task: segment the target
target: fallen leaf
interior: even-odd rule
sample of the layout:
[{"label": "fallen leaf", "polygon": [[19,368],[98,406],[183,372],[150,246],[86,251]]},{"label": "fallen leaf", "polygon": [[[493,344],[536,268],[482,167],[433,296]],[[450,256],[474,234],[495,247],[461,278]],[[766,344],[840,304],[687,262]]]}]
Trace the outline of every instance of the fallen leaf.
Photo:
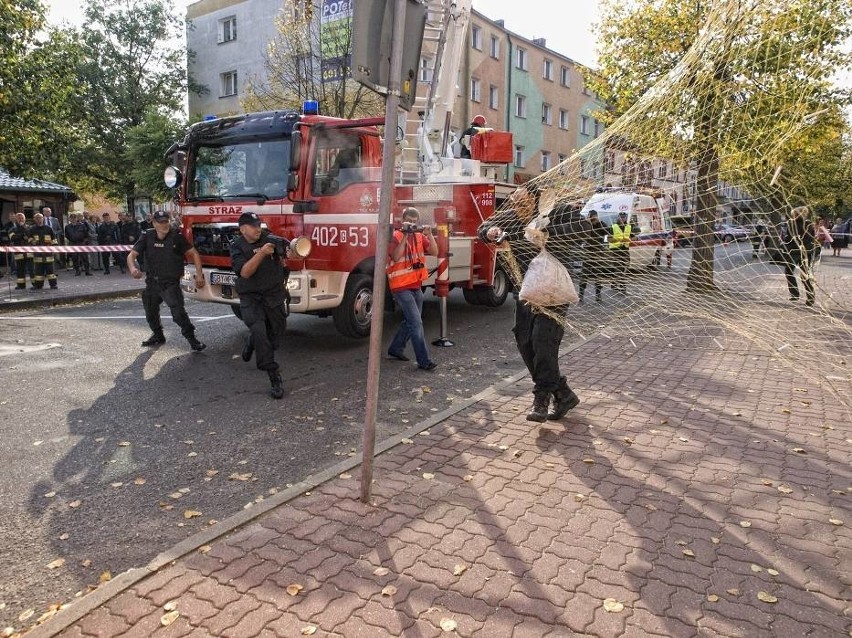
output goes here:
[{"label": "fallen leaf", "polygon": [[451,632],[455,631],[457,627],[457,623],[454,619],[448,618],[443,618],[440,622],[441,629],[445,632]]},{"label": "fallen leaf", "polygon": [[574,500],[577,502],[582,502],[586,500],[587,498],[585,495],[577,493],[578,494],[575,494]]},{"label": "fallen leaf", "polygon": [[845,523],[840,519],[832,518],[828,521],[833,525],[837,526],[841,526]]},{"label": "fallen leaf", "polygon": [[733,596],[737,597],[741,595],[741,591],[737,588],[730,588],[726,590],[727,593]]},{"label": "fallen leaf", "polygon": [[617,613],[623,611],[624,607],[624,604],[613,598],[606,598],[603,603],[604,610],[611,613]]},{"label": "fallen leaf", "polygon": [[785,408],[781,410],[782,413],[787,414],[791,414],[791,410],[787,408]]},{"label": "fallen leaf", "polygon": [[682,551],[683,555],[690,557],[695,557],[695,555],[693,551],[689,549],[685,549]]},{"label": "fallen leaf", "polygon": [[779,574],[779,572],[777,570],[773,569],[769,568],[771,569],[767,569],[767,573],[773,576],[778,576]]},{"label": "fallen leaf", "polygon": [[176,500],[182,498],[183,494],[180,492],[175,492],[170,494],[169,493],[169,497]]},{"label": "fallen leaf", "polygon": [[58,537],[60,541],[61,540],[66,540],[70,537],[68,533],[63,533]]},{"label": "fallen leaf", "polygon": [[413,444],[414,442],[412,439],[408,438],[403,438],[402,440],[401,438],[401,443],[406,444]]},{"label": "fallen leaf", "polygon": [[763,602],[770,603],[775,603],[779,600],[776,597],[764,591],[758,591],[757,598]]},{"label": "fallen leaf", "polygon": [[121,441],[123,442],[119,442],[118,445],[120,447],[127,447],[131,445],[132,444],[128,441]]},{"label": "fallen leaf", "polygon": [[343,473],[339,475],[339,478],[344,480],[352,478],[352,475],[348,473]]},{"label": "fallen leaf", "polygon": [[632,445],[634,441],[630,438],[628,437],[624,437],[623,440],[627,445]]},{"label": "fallen leaf", "polygon": [[110,572],[108,571],[104,571],[99,577],[99,582],[101,583],[105,583],[111,580],[112,577]]},{"label": "fallen leaf", "polygon": [[184,518],[187,519],[192,519],[192,518],[201,516],[203,514],[199,511],[195,510],[185,510],[183,514]]},{"label": "fallen leaf", "polygon": [[785,485],[781,485],[776,489],[780,492],[784,494],[789,494],[793,492],[793,489]]},{"label": "fallen leaf", "polygon": [[689,440],[688,438],[684,437],[679,437],[679,440],[682,442],[688,442]]},{"label": "fallen leaf", "polygon": [[591,465],[591,464],[595,464],[595,460],[591,458],[583,458],[582,461],[583,463]]},{"label": "fallen leaf", "polygon": [[34,609],[28,609],[21,613],[18,618],[19,622],[24,622],[30,618],[34,615],[35,611]]},{"label": "fallen leaf", "polygon": [[147,479],[139,477],[141,478],[137,478],[134,480],[134,484],[138,486],[144,485],[146,482],[146,480]]},{"label": "fallen leaf", "polygon": [[111,487],[115,488],[119,488],[123,486],[123,482],[113,482],[115,483],[111,483]]},{"label": "fallen leaf", "polygon": [[191,491],[190,488],[186,487],[176,490],[182,494],[186,494],[190,492]]},{"label": "fallen leaf", "polygon": [[210,469],[206,471],[206,476],[208,477],[212,477],[216,476],[219,472],[219,471],[214,469]]},{"label": "fallen leaf", "polygon": [[739,525],[744,528],[748,528],[752,526],[751,522],[747,521],[740,521]]},{"label": "fallen leaf", "polygon": [[47,498],[51,498],[55,496],[56,494],[56,492],[55,491],[51,491],[49,492],[44,494],[44,497]]},{"label": "fallen leaf", "polygon": [[462,564],[456,564],[454,567],[453,571],[453,575],[458,576],[462,574],[467,570],[467,566]]},{"label": "fallen leaf", "polygon": [[429,480],[433,479],[435,475],[432,473],[430,473],[426,472],[428,473],[423,473],[422,477],[427,480]]},{"label": "fallen leaf", "polygon": [[387,596],[390,597],[397,593],[397,589],[396,587],[392,585],[387,585],[389,586],[384,587],[381,592],[383,596]]},{"label": "fallen leaf", "polygon": [[173,611],[177,609],[178,604],[177,600],[173,600],[168,602],[163,606],[164,611]]},{"label": "fallen leaf", "polygon": [[390,571],[388,568],[384,567],[379,567],[374,570],[373,574],[377,576],[383,576],[387,575]]},{"label": "fallen leaf", "polygon": [[721,542],[719,538],[715,537],[711,537],[711,543],[719,545],[718,544]]},{"label": "fallen leaf", "polygon": [[82,503],[82,501],[80,500],[71,501],[68,505],[69,508],[75,509],[79,507]]},{"label": "fallen leaf", "polygon": [[315,634],[317,630],[317,627],[312,625],[308,625],[308,626],[303,627],[300,632],[301,635],[305,635],[306,636]]},{"label": "fallen leaf", "polygon": [[792,448],[792,451],[799,454],[806,454],[806,450],[802,448],[796,447],[797,448]]},{"label": "fallen leaf", "polygon": [[236,473],[232,473],[229,477],[230,480],[243,481],[249,481],[252,477],[252,473],[242,473],[244,474]]},{"label": "fallen leaf", "polygon": [[294,597],[300,593],[303,590],[303,586],[299,584],[292,584],[287,586],[286,591],[289,595]]},{"label": "fallen leaf", "polygon": [[763,571],[763,568],[760,566],[755,564],[751,564],[750,568],[753,573],[758,573]]},{"label": "fallen leaf", "polygon": [[772,486],[773,484],[773,482],[772,481],[767,479],[763,479],[762,482],[763,485],[768,486]]},{"label": "fallen leaf", "polygon": [[464,481],[469,482],[473,480],[474,476],[469,474],[467,476],[466,474],[463,478]]},{"label": "fallen leaf", "polygon": [[47,568],[52,570],[63,566],[66,562],[64,558],[59,558],[47,564]]},{"label": "fallen leaf", "polygon": [[198,548],[198,552],[202,554],[207,554],[213,548],[209,545],[204,545]]},{"label": "fallen leaf", "polygon": [[710,602],[718,602],[719,598],[720,597],[714,594],[709,594],[706,599]]},{"label": "fallen leaf", "polygon": [[90,567],[92,562],[91,559],[83,559],[85,560],[81,561],[81,566],[85,568],[86,568]]},{"label": "fallen leaf", "polygon": [[195,451],[189,453],[188,452],[187,457],[193,458],[191,457],[195,457],[198,455],[197,452],[193,452]]},{"label": "fallen leaf", "polygon": [[160,624],[163,626],[168,626],[172,624],[180,615],[179,611],[173,610],[163,615],[160,620]]}]

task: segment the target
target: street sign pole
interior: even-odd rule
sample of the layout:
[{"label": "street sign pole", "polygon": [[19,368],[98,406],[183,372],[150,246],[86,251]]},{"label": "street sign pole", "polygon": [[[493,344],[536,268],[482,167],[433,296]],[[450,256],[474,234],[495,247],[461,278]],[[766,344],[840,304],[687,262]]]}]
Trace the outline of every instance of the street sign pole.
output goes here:
[{"label": "street sign pole", "polygon": [[391,207],[393,203],[394,167],[394,155],[401,82],[400,77],[402,64],[403,39],[405,27],[406,0],[395,0],[393,28],[386,106],[382,174],[378,226],[377,230],[373,290],[373,301],[367,382],[367,398],[363,439],[361,486],[361,501],[366,503],[370,500],[375,448],[377,407],[378,403],[384,305],[386,286],[385,267],[390,236]]}]

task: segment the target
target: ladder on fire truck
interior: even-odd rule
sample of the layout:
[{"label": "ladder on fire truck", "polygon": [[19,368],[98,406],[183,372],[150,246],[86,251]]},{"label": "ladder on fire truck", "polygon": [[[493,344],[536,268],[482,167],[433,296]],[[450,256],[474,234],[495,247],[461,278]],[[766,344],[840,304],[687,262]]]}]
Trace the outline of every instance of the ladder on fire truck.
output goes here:
[{"label": "ladder on fire truck", "polygon": [[[400,159],[397,164],[398,174],[402,181],[423,183],[442,169],[443,162],[452,157],[451,144],[451,118],[457,94],[457,82],[472,4],[471,0],[428,0],[426,4],[427,12],[421,61],[434,59],[434,67],[423,66],[419,69],[420,77],[417,96],[404,124],[405,138]],[[425,74],[429,79],[428,85],[423,80]]]}]

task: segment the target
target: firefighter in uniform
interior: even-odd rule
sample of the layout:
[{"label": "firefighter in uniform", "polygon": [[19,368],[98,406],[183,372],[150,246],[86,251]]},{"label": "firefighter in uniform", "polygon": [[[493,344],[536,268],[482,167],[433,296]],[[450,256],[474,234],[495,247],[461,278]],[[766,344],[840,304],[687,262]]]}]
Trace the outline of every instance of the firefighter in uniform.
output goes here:
[{"label": "firefighter in uniform", "polygon": [[255,213],[247,212],[241,215],[238,222],[240,235],[232,241],[230,248],[233,271],[238,275],[236,287],[240,300],[241,316],[249,331],[242,354],[243,360],[247,362],[255,352],[257,368],[267,372],[271,385],[270,394],[274,399],[280,399],[284,396],[283,383],[279,366],[274,357],[274,352],[286,329],[288,294],[285,287],[288,274],[284,260],[286,256],[283,241],[261,228],[261,220]]},{"label": "firefighter in uniform", "polygon": [[[26,289],[26,276],[29,275],[32,283],[33,279],[33,253],[14,252],[14,265],[16,272],[16,289],[21,290]],[[22,213],[17,213],[14,218],[12,225],[8,230],[9,235],[10,245],[15,246],[25,246],[29,244],[28,230],[26,224],[26,216]]]},{"label": "firefighter in uniform", "polygon": [[137,241],[127,257],[127,266],[133,278],[139,279],[143,276],[136,259],[140,255],[146,255],[146,285],[142,298],[147,322],[153,333],[141,346],[156,346],[166,342],[160,317],[160,305],[164,302],[169,306],[173,320],[178,325],[193,351],[202,351],[207,347],[196,338],[195,329],[185,309],[183,294],[179,283],[184,271],[184,256],[188,255],[193,261],[196,273],[195,284],[199,289],[205,285],[200,256],[195,248],[179,233],[170,227],[168,214],[159,211],[154,217],[154,228],[147,231]]},{"label": "firefighter in uniform", "polygon": [[610,259],[612,270],[611,274],[612,280],[611,289],[626,293],[625,279],[630,265],[630,257],[629,250],[632,233],[632,227],[628,220],[628,214],[622,211],[618,215],[617,219],[612,226],[612,232],[609,243]]},{"label": "firefighter in uniform", "polygon": [[423,295],[421,283],[429,277],[425,262],[425,255],[438,256],[438,247],[429,226],[418,227],[419,212],[416,208],[408,207],[403,210],[401,228],[394,231],[389,247],[388,265],[386,269],[389,287],[396,305],[402,310],[404,318],[388,349],[388,356],[400,360],[407,361],[404,351],[409,340],[411,341],[419,369],[429,372],[438,366],[430,358],[424,335],[422,316]]},{"label": "firefighter in uniform", "polygon": [[[558,357],[560,344],[564,334],[564,327],[556,318],[520,300],[516,289],[514,293],[516,301],[513,331],[518,349],[534,383],[532,408],[526,419],[537,422],[560,419],[581,402],[567,383],[567,378],[560,373]],[[512,207],[499,212],[484,222],[478,230],[479,238],[487,242],[507,243],[517,261],[520,271],[525,274],[536,252],[524,238],[524,226],[532,220],[537,212],[539,193],[531,187],[521,187],[512,194],[509,201]],[[556,315],[564,314],[568,306],[548,308]],[[548,411],[552,397],[553,409]]]},{"label": "firefighter in uniform", "polygon": [[[34,254],[34,266],[33,287],[38,290],[43,288],[45,279],[47,280],[51,289],[57,289],[57,276],[54,271],[54,253],[45,253],[39,252]],[[57,244],[56,236],[53,230],[44,224],[44,217],[42,213],[36,213],[33,218],[35,225],[29,229],[29,244],[35,246],[52,246]]]}]

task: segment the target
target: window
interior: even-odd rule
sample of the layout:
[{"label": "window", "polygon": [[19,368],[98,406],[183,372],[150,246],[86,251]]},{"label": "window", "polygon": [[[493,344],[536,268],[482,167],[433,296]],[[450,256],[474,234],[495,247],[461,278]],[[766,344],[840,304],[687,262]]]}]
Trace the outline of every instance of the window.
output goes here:
[{"label": "window", "polygon": [[522,118],[526,118],[526,100],[525,96],[521,95],[516,95],[515,116]]},{"label": "window", "polygon": [[541,171],[544,172],[551,168],[551,153],[548,151],[541,151]]},{"label": "window", "polygon": [[218,43],[223,43],[235,40],[237,37],[237,25],[236,16],[230,16],[219,21],[218,36]]},{"label": "window", "polygon": [[615,172],[615,167],[616,159],[615,152],[611,151],[607,151],[605,158],[605,171],[610,173]]},{"label": "window", "polygon": [[516,68],[523,70],[527,70],[528,61],[527,60],[527,51],[522,48],[518,48],[516,58]]},{"label": "window", "polygon": [[562,153],[559,153],[557,157],[558,158],[557,160],[559,164],[563,163],[567,158],[567,155]]},{"label": "window", "polygon": [[475,102],[481,102],[481,84],[480,80],[475,78],[471,78],[470,89],[470,99]]},{"label": "window", "polygon": [[570,69],[566,66],[562,66],[560,72],[560,84],[565,87],[570,87]]},{"label": "window", "polygon": [[559,116],[559,128],[564,129],[569,129],[569,115],[568,110],[560,109]]},{"label": "window", "polygon": [[542,124],[552,125],[552,109],[551,105],[544,103],[542,105],[542,119],[541,117]]},{"label": "window", "polygon": [[600,136],[603,132],[604,130],[604,124],[596,119],[594,121],[594,137],[596,138]]},{"label": "window", "polygon": [[499,59],[500,45],[499,40],[497,36],[492,35],[490,38],[490,56],[495,59]]},{"label": "window", "polygon": [[524,152],[524,147],[516,145],[514,151],[514,166],[522,169],[525,165]]},{"label": "window", "polygon": [[590,135],[590,117],[583,115],[581,115],[580,124],[580,133],[583,135]]},{"label": "window", "polygon": [[547,80],[553,80],[553,64],[552,60],[544,59],[543,64],[543,69],[542,73],[543,78]]},{"label": "window", "polygon": [[491,85],[489,91],[489,107],[493,109],[499,109],[499,90],[497,86]]},{"label": "window", "polygon": [[433,70],[432,64],[430,58],[426,57],[421,57],[420,62],[420,78],[419,78],[421,82],[432,82]]},{"label": "window", "polygon": [[658,167],[658,178],[662,179],[666,179],[668,176],[668,166],[667,162],[661,161]]},{"label": "window", "polygon": [[480,27],[475,25],[471,25],[471,47],[477,50],[482,50],[482,32]]},{"label": "window", "polygon": [[234,70],[220,74],[221,90],[220,97],[225,97],[237,95],[238,92],[237,87],[237,71]]}]

